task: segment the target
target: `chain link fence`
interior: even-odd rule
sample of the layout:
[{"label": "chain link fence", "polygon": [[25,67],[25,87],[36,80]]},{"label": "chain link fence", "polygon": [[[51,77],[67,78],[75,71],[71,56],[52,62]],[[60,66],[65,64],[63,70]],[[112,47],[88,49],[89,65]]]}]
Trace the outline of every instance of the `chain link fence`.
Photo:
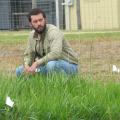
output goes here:
[{"label": "chain link fence", "polygon": [[44,10],[47,16],[48,22],[49,23],[56,25],[62,29],[69,30],[119,30],[120,28],[120,17],[119,13],[120,9],[119,10],[120,2],[117,0],[18,0],[1,0],[0,3],[0,30],[16,30],[29,28],[29,25],[26,16],[31,9],[34,8],[38,7]]}]

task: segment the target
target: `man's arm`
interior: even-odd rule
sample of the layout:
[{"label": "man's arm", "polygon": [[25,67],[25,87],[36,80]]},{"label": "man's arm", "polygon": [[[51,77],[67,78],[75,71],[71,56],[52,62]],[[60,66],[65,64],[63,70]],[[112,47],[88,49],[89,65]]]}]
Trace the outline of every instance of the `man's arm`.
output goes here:
[{"label": "man's arm", "polygon": [[24,53],[24,66],[25,72],[29,73],[28,72],[30,71],[30,67],[32,64],[34,60],[35,54],[35,53],[32,48],[33,42],[32,43],[33,39],[33,34],[31,35],[30,33],[28,41],[27,48]]},{"label": "man's arm", "polygon": [[52,30],[54,31],[50,31],[50,35],[49,38],[51,41],[50,48],[50,52],[47,54],[42,58],[41,58],[32,64],[31,68],[30,66],[31,72],[35,72],[36,68],[39,66],[43,65],[49,61],[52,60],[56,60],[60,58],[61,58],[62,54],[62,43],[64,38],[62,37],[64,37],[61,31],[59,30]]},{"label": "man's arm", "polygon": [[56,60],[62,57],[62,46],[64,45],[62,45],[64,37],[63,33],[59,30],[57,29],[58,30],[53,30],[50,32],[50,36],[49,36],[51,40],[50,47],[50,52],[47,54],[42,58],[36,61],[37,66],[42,65],[46,63],[51,60]]}]

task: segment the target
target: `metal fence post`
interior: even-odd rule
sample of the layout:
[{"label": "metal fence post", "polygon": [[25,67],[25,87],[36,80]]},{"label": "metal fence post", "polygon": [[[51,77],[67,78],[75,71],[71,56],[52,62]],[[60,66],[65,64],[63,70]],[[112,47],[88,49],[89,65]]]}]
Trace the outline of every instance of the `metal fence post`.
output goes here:
[{"label": "metal fence post", "polygon": [[59,29],[60,27],[59,14],[59,4],[58,0],[55,0],[56,4],[56,25]]}]

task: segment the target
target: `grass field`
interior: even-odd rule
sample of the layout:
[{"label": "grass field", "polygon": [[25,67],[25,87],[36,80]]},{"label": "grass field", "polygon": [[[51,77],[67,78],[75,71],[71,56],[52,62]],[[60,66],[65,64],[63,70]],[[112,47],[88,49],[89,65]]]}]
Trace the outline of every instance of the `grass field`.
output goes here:
[{"label": "grass field", "polygon": [[[113,82],[109,82],[105,84],[99,81],[94,81],[89,77],[83,78],[79,76],[73,77],[68,77],[60,75],[55,75],[47,77],[39,75],[33,76],[25,76],[18,79],[16,78],[4,76],[1,75],[0,86],[0,97],[1,95],[0,104],[0,119],[3,120],[119,120],[120,118],[119,112],[120,110],[120,103],[119,105],[120,97],[120,84],[117,84]],[[5,105],[5,100],[7,96],[10,96],[13,101],[14,101],[14,105],[13,108],[8,107],[10,106]]]},{"label": "grass field", "polygon": [[[119,111],[120,113],[120,103],[119,105],[120,97],[120,93],[119,74],[115,73],[112,73],[112,65],[115,64],[119,67],[120,65],[120,49],[120,32],[112,33],[105,33],[69,34],[65,34],[65,38],[69,41],[71,45],[77,52],[80,57],[80,74],[77,76],[69,76],[54,74],[51,76],[44,76],[40,75],[30,76],[31,75],[22,76],[16,79],[14,71],[16,66],[22,63],[23,55],[24,50],[27,42],[28,35],[28,31],[21,31],[19,32],[0,32],[0,67],[1,65],[0,72],[1,70],[0,79],[0,120],[119,120],[120,118]],[[10,106],[5,105],[6,96],[10,96],[14,103],[13,108],[8,107]]]},{"label": "grass field", "polygon": [[[100,38],[105,38],[103,39],[107,38],[107,39],[109,38],[117,40],[118,39],[119,41],[120,36],[120,32],[112,32],[114,33],[110,32],[102,33],[103,32],[97,33],[92,32],[94,33],[82,33],[78,32],[74,33],[69,33],[65,32],[65,38],[68,40],[92,40],[90,39],[94,40],[98,40]],[[23,42],[27,42],[26,41],[28,38],[29,31],[23,31],[13,32],[13,31],[11,32],[7,31],[9,32],[4,31],[6,32],[0,32],[0,44],[14,44]]]}]

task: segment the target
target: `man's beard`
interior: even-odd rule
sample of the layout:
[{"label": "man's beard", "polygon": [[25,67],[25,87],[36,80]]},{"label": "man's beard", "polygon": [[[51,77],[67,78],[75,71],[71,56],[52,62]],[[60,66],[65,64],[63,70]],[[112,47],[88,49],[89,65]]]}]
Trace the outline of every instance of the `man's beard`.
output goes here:
[{"label": "man's beard", "polygon": [[[33,28],[37,33],[41,34],[45,31],[46,27],[46,23],[44,26],[39,26],[38,28],[34,28],[33,26]],[[41,28],[40,29],[40,27],[41,27]]]}]

